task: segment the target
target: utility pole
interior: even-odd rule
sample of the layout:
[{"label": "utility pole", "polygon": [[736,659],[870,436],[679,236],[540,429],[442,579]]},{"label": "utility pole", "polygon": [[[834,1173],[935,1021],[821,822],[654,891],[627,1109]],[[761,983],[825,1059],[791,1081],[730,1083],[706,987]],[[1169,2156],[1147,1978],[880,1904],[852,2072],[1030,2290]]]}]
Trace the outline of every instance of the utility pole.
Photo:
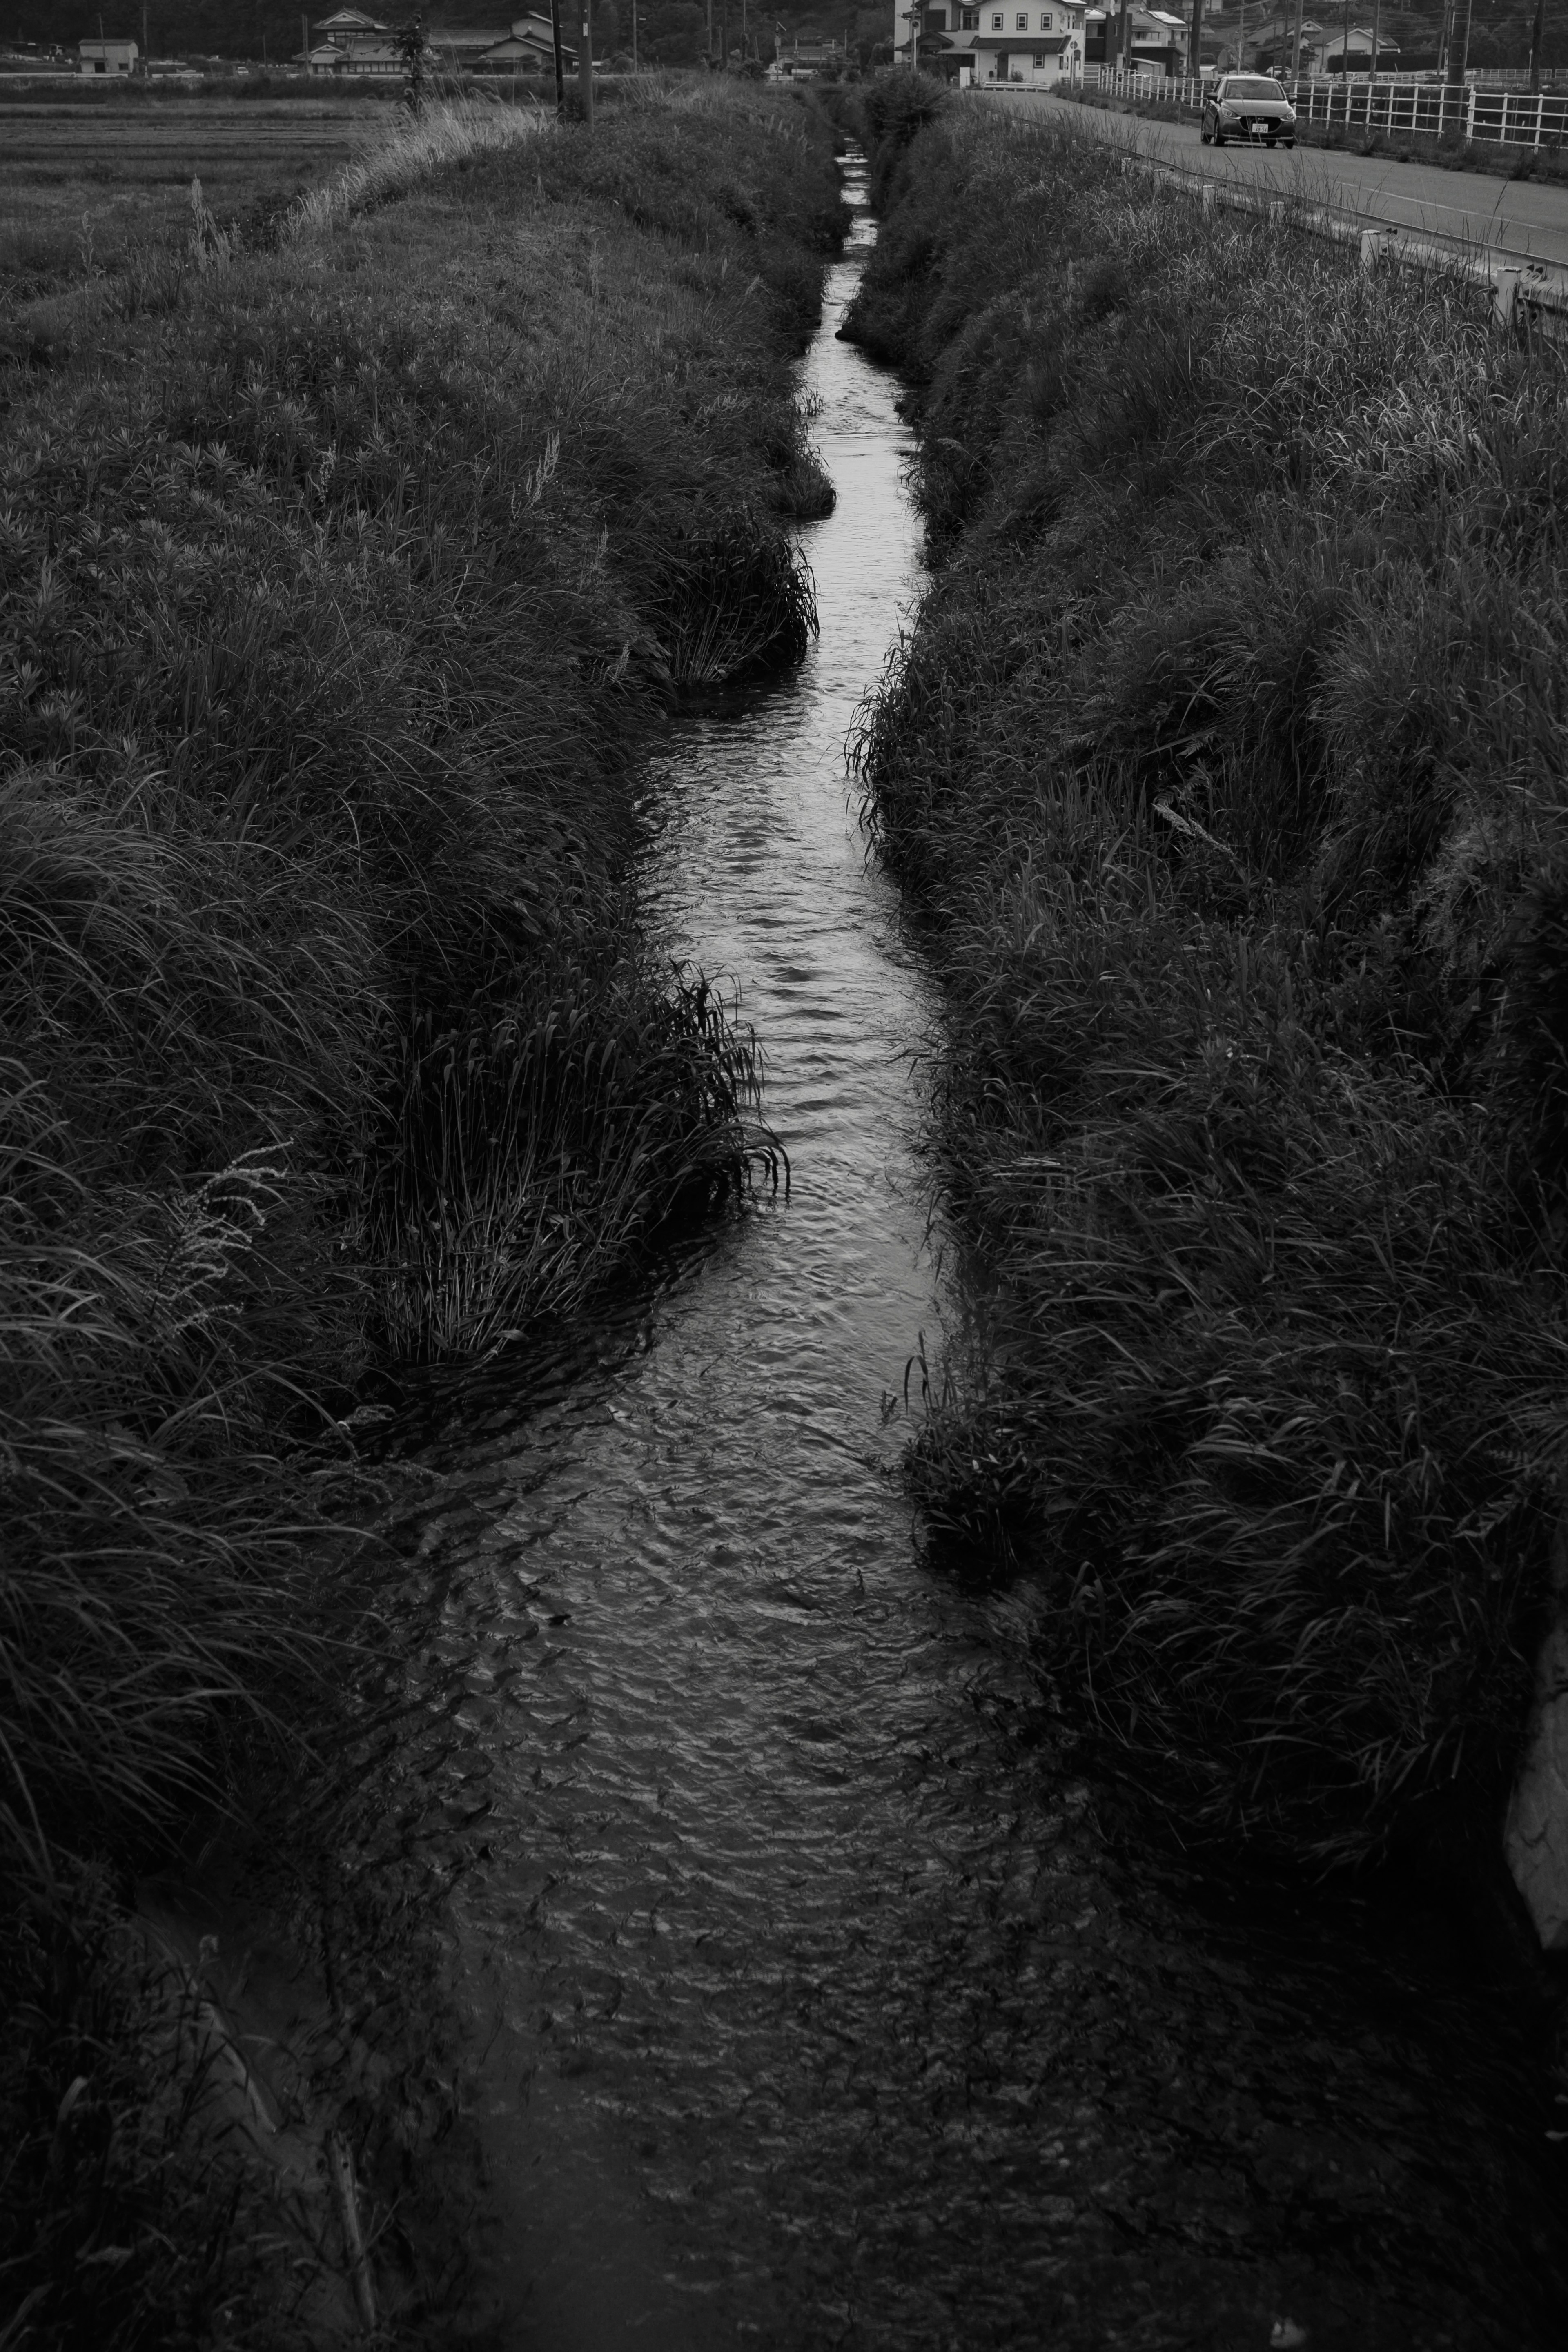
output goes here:
[{"label": "utility pole", "polygon": [[591,16],[591,0],[581,0],[581,36],[579,52],[579,84],[584,126],[592,127],[594,117],[593,53]]},{"label": "utility pole", "polygon": [[637,0],[632,0],[631,10],[632,39],[632,58],[634,73],[638,70],[637,10]]},{"label": "utility pole", "polygon": [[564,87],[563,55],[561,25],[561,0],[551,0],[551,11],[557,114],[558,120],[564,118]]},{"label": "utility pole", "polygon": [[310,68],[310,21],[307,14],[302,13],[300,18],[304,68],[308,78]]},{"label": "utility pole", "polygon": [[1532,93],[1540,93],[1542,79],[1542,53],[1543,32],[1544,0],[1536,0],[1532,26],[1530,59],[1530,88]]},{"label": "utility pole", "polygon": [[730,68],[730,48],[728,30],[728,11],[729,0],[721,0],[721,69],[727,74]]},{"label": "utility pole", "polygon": [[706,0],[706,54],[709,69],[712,71],[713,64],[714,41],[713,27],[713,0]]},{"label": "utility pole", "polygon": [[1189,71],[1194,78],[1201,75],[1201,30],[1203,8],[1203,0],[1192,0]]},{"label": "utility pole", "polygon": [[[1372,51],[1370,62],[1370,71],[1374,83],[1377,77],[1379,51],[1382,0],[1374,0],[1372,33]],[[1368,128],[1371,128],[1371,100],[1369,96],[1368,108]]]},{"label": "utility pole", "polygon": [[1292,81],[1298,81],[1300,78],[1304,0],[1296,0],[1294,33],[1292,50]]},{"label": "utility pole", "polygon": [[[1463,41],[1460,52],[1459,70],[1457,79],[1462,87],[1468,67],[1468,57],[1473,6],[1473,0],[1466,0],[1465,21]],[[1456,22],[1458,14],[1458,0],[1456,0]]]}]

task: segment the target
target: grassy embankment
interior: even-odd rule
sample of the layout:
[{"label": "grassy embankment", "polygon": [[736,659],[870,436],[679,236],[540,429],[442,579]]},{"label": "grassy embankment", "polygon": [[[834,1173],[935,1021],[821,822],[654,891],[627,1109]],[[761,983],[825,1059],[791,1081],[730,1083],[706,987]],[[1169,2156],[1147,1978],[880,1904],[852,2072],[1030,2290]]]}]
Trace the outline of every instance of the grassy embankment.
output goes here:
[{"label": "grassy embankment", "polygon": [[48,359],[0,371],[5,469],[0,527],[0,1827],[5,1884],[0,2314],[5,2347],[201,2340],[238,2294],[227,2342],[272,2329],[299,2246],[261,2244],[244,2147],[203,2132],[198,1988],[153,1969],[118,1910],[133,1873],[244,1768],[269,1706],[312,1706],[334,1556],[320,1469],[348,1447],[333,1425],[377,1362],[474,1349],[565,1311],[631,1261],[665,1220],[734,1194],[766,1156],[750,1039],[700,977],[660,969],[630,895],[637,752],[679,693],[796,659],[814,622],[786,524],[830,495],[805,446],[787,371],[813,321],[839,210],[827,132],[789,99],[689,84],[606,110],[594,140],[497,109],[443,119],[296,215],[264,252],[234,246],[211,220],[84,289]]},{"label": "grassy embankment", "polygon": [[911,1456],[931,1510],[1046,1576],[1058,1601],[1052,1668],[1116,1761],[1180,1827],[1320,1864],[1376,1853],[1394,1833],[1495,1851],[1548,1597],[1548,1540],[1563,1502],[1564,919],[1564,360],[1494,341],[1482,292],[1441,278],[1363,274],[1335,248],[1156,190],[1064,118],[1033,124],[955,109],[901,145],[927,99],[884,90],[878,164],[888,214],[857,317],[858,335],[919,386],[920,490],[938,571],[914,629],[866,714],[859,757],[877,842],[927,908],[952,1014],[936,1118],[947,1177],[999,1294]]}]

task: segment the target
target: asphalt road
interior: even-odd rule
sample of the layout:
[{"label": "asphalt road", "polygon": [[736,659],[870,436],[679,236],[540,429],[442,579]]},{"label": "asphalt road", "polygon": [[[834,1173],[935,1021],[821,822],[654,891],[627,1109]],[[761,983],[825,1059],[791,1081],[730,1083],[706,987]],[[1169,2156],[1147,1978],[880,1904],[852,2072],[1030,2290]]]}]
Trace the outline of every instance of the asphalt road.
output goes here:
[{"label": "asphalt road", "polygon": [[[1372,224],[1385,224],[1410,236],[1500,251],[1521,263],[1539,262],[1553,274],[1568,271],[1568,186],[1528,182],[1305,146],[1274,152],[1229,145],[1218,152],[1201,145],[1197,121],[1174,123],[1147,120],[1086,105],[1073,108],[1073,119],[1089,131],[1200,176],[1278,187],[1281,194],[1326,205]],[[1022,92],[989,100],[1046,114],[1068,110],[1048,94]]]}]

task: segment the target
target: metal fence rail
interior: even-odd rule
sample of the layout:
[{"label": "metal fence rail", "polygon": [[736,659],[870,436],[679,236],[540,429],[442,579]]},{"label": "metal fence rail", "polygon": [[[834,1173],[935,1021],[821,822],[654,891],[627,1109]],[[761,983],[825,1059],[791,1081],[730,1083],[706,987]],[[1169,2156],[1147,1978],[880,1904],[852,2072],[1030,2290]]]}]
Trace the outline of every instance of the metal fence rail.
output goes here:
[{"label": "metal fence rail", "polygon": [[[1384,131],[1389,135],[1453,136],[1470,142],[1537,148],[1568,143],[1568,91],[1539,92],[1467,81],[1461,88],[1434,78],[1355,77],[1304,77],[1285,85],[1303,123]],[[1084,68],[1083,86],[1111,95],[1171,103],[1188,112],[1200,110],[1205,83],[1197,77],[1168,77],[1091,65]]]}]

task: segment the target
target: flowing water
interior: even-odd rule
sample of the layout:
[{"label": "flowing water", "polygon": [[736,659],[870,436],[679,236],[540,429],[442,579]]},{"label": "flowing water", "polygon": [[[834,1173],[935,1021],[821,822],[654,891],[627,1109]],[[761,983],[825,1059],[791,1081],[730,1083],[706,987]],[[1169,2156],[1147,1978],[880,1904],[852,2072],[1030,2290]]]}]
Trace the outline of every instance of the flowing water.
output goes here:
[{"label": "flowing water", "polygon": [[[1477,2144],[1474,2100],[1424,2060],[1432,1987],[1394,1969],[1373,2001],[1295,1921],[1273,1934],[1153,1888],[1113,1862],[1027,1664],[1027,1595],[964,1592],[923,1563],[895,1475],[905,1365],[943,1331],[943,1279],[915,1148],[921,1055],[940,1014],[890,886],[868,861],[849,803],[843,739],[918,587],[918,551],[894,383],[834,336],[873,231],[853,163],[857,223],[804,371],[838,508],[802,535],[819,585],[821,642],[798,675],[736,711],[691,721],[648,782],[658,838],[649,898],[675,951],[735,978],[768,1061],[767,1110],[793,1163],[789,1192],[689,1246],[651,1292],[613,1311],[551,1379],[500,1366],[463,1394],[425,1451],[437,1498],[404,1529],[426,1590],[430,1628],[412,1688],[456,1742],[442,1819],[468,1840],[453,1897],[461,1979],[483,2048],[477,2096],[499,2218],[486,2253],[505,2345],[562,2352],[738,2345],[922,2347],[1522,2343],[1521,2305],[1463,2251],[1477,2210],[1523,2205],[1513,2152]],[[1505,2262],[1529,2268],[1529,2215]]]}]

